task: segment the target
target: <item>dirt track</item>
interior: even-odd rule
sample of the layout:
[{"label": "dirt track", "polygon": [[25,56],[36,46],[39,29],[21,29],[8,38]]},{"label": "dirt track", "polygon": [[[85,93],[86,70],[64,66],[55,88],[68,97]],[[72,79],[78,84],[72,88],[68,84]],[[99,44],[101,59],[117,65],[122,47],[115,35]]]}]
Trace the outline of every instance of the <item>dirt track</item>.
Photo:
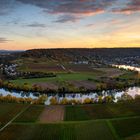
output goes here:
[{"label": "dirt track", "polygon": [[64,115],[64,107],[62,106],[57,105],[59,106],[46,106],[46,107],[40,116],[39,120],[40,120],[41,123],[50,123],[63,121]]}]

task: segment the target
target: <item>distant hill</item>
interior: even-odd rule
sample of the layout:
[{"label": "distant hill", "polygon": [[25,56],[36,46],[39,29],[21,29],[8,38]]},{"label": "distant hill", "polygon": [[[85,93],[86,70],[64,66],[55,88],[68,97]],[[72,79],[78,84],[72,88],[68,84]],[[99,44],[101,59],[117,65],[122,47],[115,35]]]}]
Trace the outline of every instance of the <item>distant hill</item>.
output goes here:
[{"label": "distant hill", "polygon": [[23,50],[0,50],[0,54],[8,54],[20,52],[23,52]]},{"label": "distant hill", "polygon": [[82,48],[78,49],[79,48],[73,49],[70,48],[66,49],[36,49],[28,50],[26,51],[21,53],[21,56],[24,57],[34,57],[38,58],[43,57],[47,57],[48,59],[63,60],[80,60],[80,59],[84,60],[92,58],[109,59],[118,58],[131,57],[140,56],[140,48],[102,48],[86,49]]}]

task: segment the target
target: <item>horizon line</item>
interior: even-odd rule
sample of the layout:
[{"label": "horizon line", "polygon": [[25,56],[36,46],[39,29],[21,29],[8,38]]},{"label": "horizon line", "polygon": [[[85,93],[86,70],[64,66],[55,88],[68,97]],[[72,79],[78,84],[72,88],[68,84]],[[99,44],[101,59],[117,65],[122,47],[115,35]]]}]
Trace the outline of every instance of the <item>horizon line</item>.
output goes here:
[{"label": "horizon line", "polygon": [[11,50],[13,49],[0,49],[0,51],[22,51],[33,50],[46,49],[53,49],[51,50],[56,49],[140,49],[140,47],[91,47],[93,48],[89,47],[85,47],[87,48],[81,47],[82,48],[74,47],[76,48],[70,47],[68,48],[38,48],[24,49],[26,50],[23,49],[19,50],[21,49],[16,50],[16,49]]}]

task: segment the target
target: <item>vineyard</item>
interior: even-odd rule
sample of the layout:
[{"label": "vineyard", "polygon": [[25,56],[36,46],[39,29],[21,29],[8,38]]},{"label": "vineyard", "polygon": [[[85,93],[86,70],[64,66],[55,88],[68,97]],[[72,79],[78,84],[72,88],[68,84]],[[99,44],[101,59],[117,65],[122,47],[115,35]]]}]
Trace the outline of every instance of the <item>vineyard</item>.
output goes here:
[{"label": "vineyard", "polygon": [[140,137],[139,132],[140,134],[140,109],[139,107],[140,103],[136,101],[137,102],[128,103],[106,104],[85,105],[69,106],[71,105],[63,106],[58,105],[54,106],[35,105],[8,103],[0,103],[0,127],[1,125],[0,134],[0,139],[5,140],[115,140],[124,139],[128,140],[139,139]]}]

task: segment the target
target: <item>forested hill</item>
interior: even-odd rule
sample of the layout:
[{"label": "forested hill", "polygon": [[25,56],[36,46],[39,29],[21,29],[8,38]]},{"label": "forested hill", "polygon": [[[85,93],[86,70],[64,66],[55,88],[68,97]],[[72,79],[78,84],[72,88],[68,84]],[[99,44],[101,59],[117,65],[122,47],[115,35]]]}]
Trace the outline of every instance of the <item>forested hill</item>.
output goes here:
[{"label": "forested hill", "polygon": [[118,58],[133,57],[140,56],[140,48],[110,48],[88,49],[80,48],[82,49],[75,48],[77,49],[36,49],[28,50],[22,53],[21,54],[22,57],[34,57],[38,58],[43,57],[47,57],[48,59],[65,60],[81,59],[94,58],[92,57],[100,58],[104,58],[109,59]]}]

